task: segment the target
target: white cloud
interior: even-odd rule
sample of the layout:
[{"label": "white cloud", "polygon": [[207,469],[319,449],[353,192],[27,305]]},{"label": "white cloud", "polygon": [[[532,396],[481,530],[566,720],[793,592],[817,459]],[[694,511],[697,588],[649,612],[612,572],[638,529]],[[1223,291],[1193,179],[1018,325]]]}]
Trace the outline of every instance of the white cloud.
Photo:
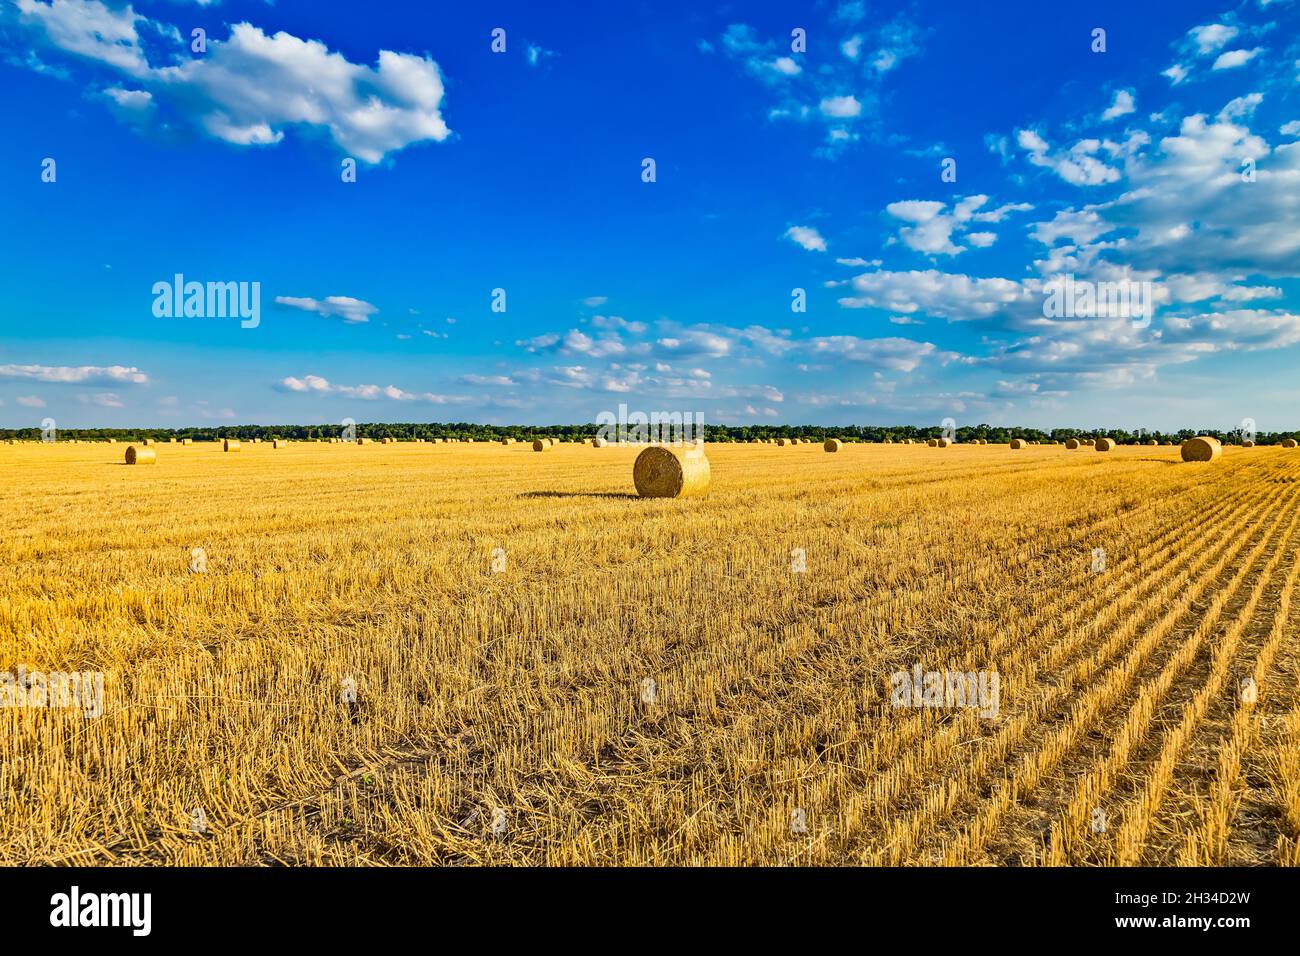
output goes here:
[{"label": "white cloud", "polygon": [[1094,156],[1103,145],[1100,140],[1092,139],[1079,140],[1068,152],[1051,152],[1049,144],[1033,130],[1023,129],[1017,132],[1017,141],[1020,147],[1027,152],[1029,161],[1034,165],[1050,169],[1065,181],[1075,185],[1098,185],[1117,181],[1120,177],[1120,171],[1105,164]]},{"label": "white cloud", "polygon": [[280,380],[276,387],[283,391],[334,395],[366,401],[385,399],[402,402],[437,404],[453,404],[468,401],[468,397],[443,395],[429,392],[409,392],[393,385],[381,386],[371,384],[351,385],[336,385],[318,375],[306,375],[301,378],[287,377]]},{"label": "white cloud", "polygon": [[375,67],[352,63],[317,40],[304,40],[282,31],[269,36],[248,22],[236,23],[225,41],[209,37],[207,54],[157,68],[148,62],[137,27],[146,26],[164,36],[172,36],[176,29],[134,13],[130,4],[117,10],[98,0],[17,0],[20,21],[58,49],[99,62],[132,78],[143,90],[121,91],[133,97],[145,92],[189,118],[211,136],[241,146],[279,143],[288,127],[300,125],[325,131],[344,153],[370,164],[415,142],[444,140],[451,134],[440,113],[445,89],[438,65],[429,57],[381,50]]},{"label": "white cloud", "polygon": [[819,109],[824,116],[835,118],[853,118],[859,116],[862,110],[861,102],[854,95],[840,95],[823,98],[819,104]]},{"label": "white cloud", "polygon": [[27,396],[18,396],[15,401],[21,406],[32,408],[46,408],[46,403],[40,397],[33,395]]},{"label": "white cloud", "polygon": [[90,384],[147,384],[149,380],[147,375],[135,367],[113,366],[104,367],[90,366],[68,367],[33,365],[0,365],[0,378],[27,379],[53,383]]},{"label": "white cloud", "polygon": [[1212,69],[1217,71],[1242,67],[1262,52],[1262,48],[1257,47],[1249,50],[1243,49],[1234,50],[1223,53],[1214,62]]},{"label": "white cloud", "polygon": [[1116,92],[1111,106],[1103,112],[1101,118],[1103,122],[1133,113],[1135,109],[1135,102],[1131,91],[1121,89]]},{"label": "white cloud", "polygon": [[276,296],[275,303],[298,310],[313,312],[323,317],[339,317],[349,324],[368,322],[369,316],[377,312],[377,307],[365,301],[346,296],[329,296],[322,300],[306,297]]},{"label": "white cloud", "polygon": [[1175,64],[1160,73],[1171,81],[1171,85],[1177,86],[1184,82],[1188,76],[1190,72],[1186,67],[1180,64]]},{"label": "white cloud", "polygon": [[806,250],[823,252],[827,250],[827,244],[816,228],[804,226],[792,226],[783,234]]},{"label": "white cloud", "polygon": [[1239,33],[1239,29],[1234,26],[1217,23],[1192,28],[1188,34],[1199,55],[1205,56],[1221,48],[1236,37]]}]

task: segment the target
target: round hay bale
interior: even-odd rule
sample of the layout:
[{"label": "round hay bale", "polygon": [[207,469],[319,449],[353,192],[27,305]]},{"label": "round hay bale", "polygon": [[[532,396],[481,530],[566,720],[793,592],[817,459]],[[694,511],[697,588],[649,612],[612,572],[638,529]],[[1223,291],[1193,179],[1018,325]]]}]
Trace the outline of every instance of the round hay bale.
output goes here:
[{"label": "round hay bale", "polygon": [[1149,446],[1158,446],[1159,443],[1158,440],[1153,439],[1149,440],[1145,443]]},{"label": "round hay bale", "polygon": [[938,442],[936,438],[931,438],[927,440],[927,447],[937,447]]},{"label": "round hay bale", "polygon": [[1116,445],[1115,441],[1109,438],[1101,438],[1096,440],[1095,449],[1099,452],[1108,452],[1114,449]]},{"label": "round hay bale", "polygon": [[141,443],[144,446],[149,446],[153,443],[151,439],[143,439]]},{"label": "round hay bale", "polygon": [[1255,441],[1247,439],[1242,441],[1242,447],[1247,447],[1247,448],[1255,446]]},{"label": "round hay bale", "polygon": [[532,449],[536,452],[541,452],[551,447],[547,440],[543,439],[537,439],[532,442]]},{"label": "round hay bale", "polygon": [[190,438],[183,438],[180,443],[183,445],[192,445],[194,439]]},{"label": "round hay bale", "polygon": [[1207,462],[1212,461],[1220,457],[1222,453],[1222,445],[1217,441],[1207,436],[1199,436],[1187,440],[1182,444],[1181,451],[1182,460],[1186,462]]},{"label": "round hay bale", "polygon": [[271,444],[272,444],[273,449],[280,449],[287,446],[287,441],[273,439]]},{"label": "round hay bale", "polygon": [[1017,438],[1010,441],[1010,449],[1017,450],[1027,447],[1027,441]]},{"label": "round hay bale", "polygon": [[128,465],[147,464],[156,464],[156,451],[151,448],[137,448],[133,445],[126,448],[125,455],[125,462]]},{"label": "round hay bale", "polygon": [[1283,440],[1281,444],[1283,448],[1293,448],[1297,447],[1297,440],[1292,438],[1288,438]]},{"label": "round hay bale", "polygon": [[785,438],[778,438],[776,442],[778,446],[783,447],[791,443]]},{"label": "round hay bale", "polygon": [[500,443],[505,446],[511,445],[515,443],[515,439],[507,437],[502,439]]},{"label": "round hay bale", "polygon": [[824,452],[837,452],[843,447],[843,442],[839,439],[832,438],[826,440],[823,444]]},{"label": "round hay bale", "polygon": [[942,437],[935,439],[935,447],[944,448],[949,447],[953,444],[952,440],[945,437]]},{"label": "round hay bale", "polygon": [[707,491],[711,478],[709,461],[704,453],[702,445],[694,445],[681,449],[658,445],[648,447],[639,454],[634,464],[633,479],[638,494],[642,497],[689,497],[703,494]]},{"label": "round hay bale", "polygon": [[1066,441],[1065,446],[1068,450],[1076,450],[1081,446],[1081,442],[1075,438],[1071,438]]},{"label": "round hay bale", "polygon": [[1081,444],[1088,447],[1093,447],[1095,444],[1095,439],[1090,438],[1086,438],[1081,440]]},{"label": "round hay bale", "polygon": [[600,437],[596,437],[591,440],[592,447],[599,448],[605,447],[608,444],[606,439]]},{"label": "round hay bale", "polygon": [[227,438],[223,440],[223,452],[236,452],[240,451],[240,441],[236,439]]}]

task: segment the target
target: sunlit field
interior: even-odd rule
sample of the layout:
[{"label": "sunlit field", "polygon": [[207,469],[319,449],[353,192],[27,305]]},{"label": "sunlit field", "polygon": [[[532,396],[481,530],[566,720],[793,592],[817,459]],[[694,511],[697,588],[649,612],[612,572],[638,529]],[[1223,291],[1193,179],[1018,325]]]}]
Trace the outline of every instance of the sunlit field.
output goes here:
[{"label": "sunlit field", "polygon": [[[123,444],[0,445],[0,670],[103,671],[103,715],[56,706],[0,708],[0,864],[309,864],[1294,865],[1300,862],[1300,508],[1300,450],[1228,447],[1215,463],[1182,463],[1177,446],[1115,448],[882,445],[709,445],[713,484],[703,498],[638,499],[631,480],[636,449],[562,444],[538,454],[525,444],[245,444],[234,454],[216,444],[158,445],[156,465],[125,467]],[[918,670],[997,674],[996,706],[897,701],[893,676]]]}]

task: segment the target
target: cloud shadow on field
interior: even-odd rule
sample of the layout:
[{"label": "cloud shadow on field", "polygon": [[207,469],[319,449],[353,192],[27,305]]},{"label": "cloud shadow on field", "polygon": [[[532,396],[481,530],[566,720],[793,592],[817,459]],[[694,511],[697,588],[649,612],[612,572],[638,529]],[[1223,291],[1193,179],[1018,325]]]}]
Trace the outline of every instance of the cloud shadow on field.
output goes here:
[{"label": "cloud shadow on field", "polygon": [[612,498],[616,499],[639,498],[637,494],[630,492],[574,492],[552,491],[534,491],[521,493],[518,497],[525,498]]}]

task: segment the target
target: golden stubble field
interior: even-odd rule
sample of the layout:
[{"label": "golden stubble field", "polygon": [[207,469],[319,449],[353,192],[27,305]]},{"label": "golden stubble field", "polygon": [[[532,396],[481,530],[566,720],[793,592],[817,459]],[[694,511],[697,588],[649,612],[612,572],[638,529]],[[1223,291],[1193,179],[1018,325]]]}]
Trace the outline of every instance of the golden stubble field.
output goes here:
[{"label": "golden stubble field", "polygon": [[[1182,464],[1176,447],[1067,451],[1062,447],[848,445],[833,455],[816,446],[710,445],[713,485],[706,498],[644,501],[632,495],[633,449],[562,445],[538,455],[523,445],[245,445],[236,455],[213,445],[159,445],[156,466],[122,466],[123,445],[0,446],[0,669],[103,670],[104,715],[50,707],[0,708],[0,864],[1286,864],[1300,863],[1300,629],[1298,612],[1300,451],[1227,448],[1218,463]],[[916,668],[998,674],[997,716],[968,706],[896,706],[890,676]],[[203,548],[206,571],[191,571],[193,549]]]}]

